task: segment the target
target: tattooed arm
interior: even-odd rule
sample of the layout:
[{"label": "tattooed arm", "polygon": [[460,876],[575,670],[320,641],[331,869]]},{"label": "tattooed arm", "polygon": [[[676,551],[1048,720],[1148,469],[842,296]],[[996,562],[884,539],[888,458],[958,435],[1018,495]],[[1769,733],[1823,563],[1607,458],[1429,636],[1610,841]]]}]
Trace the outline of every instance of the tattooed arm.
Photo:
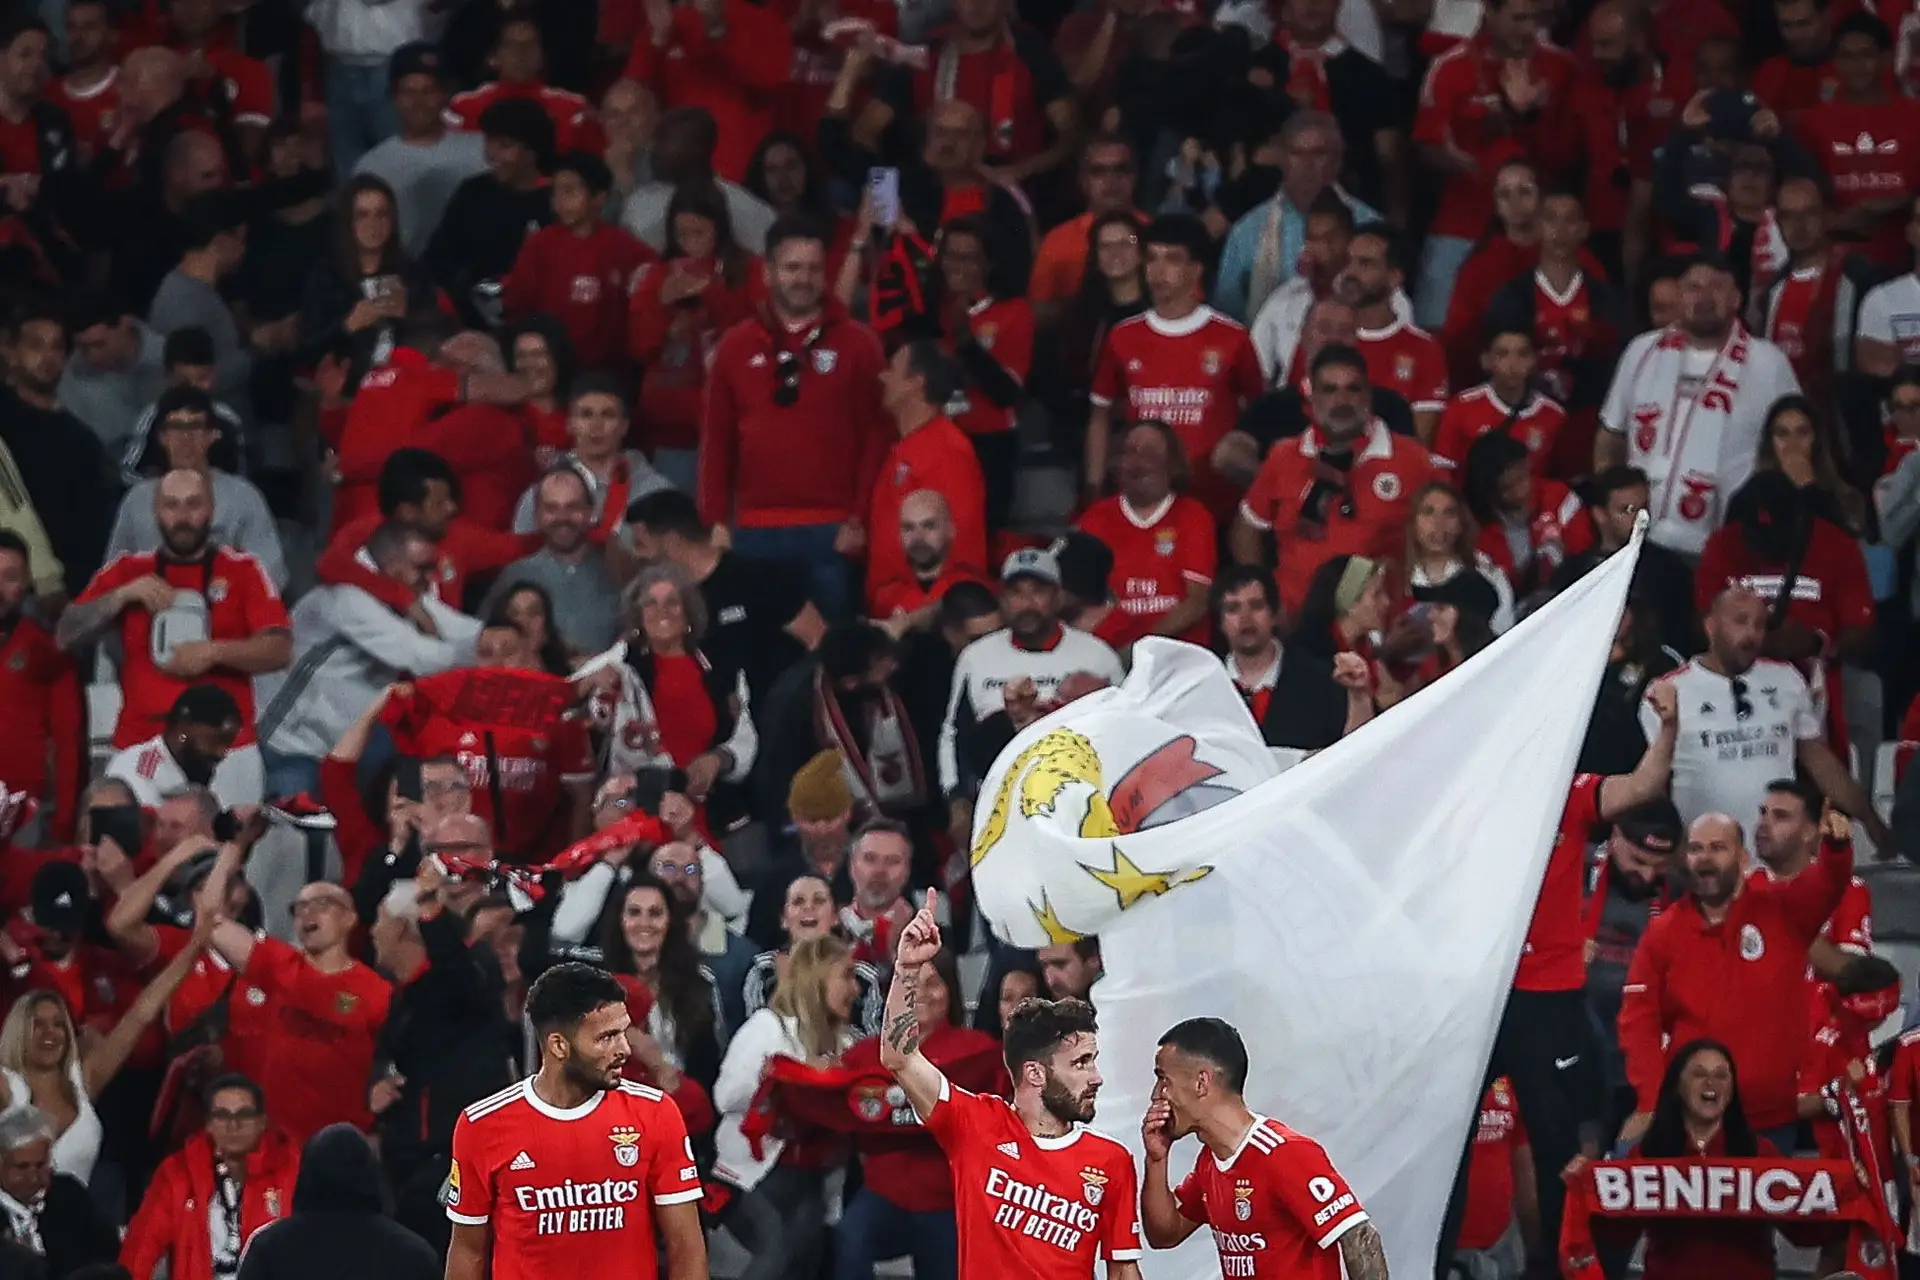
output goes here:
[{"label": "tattooed arm", "polygon": [[921,1032],[917,1001],[923,971],[941,947],[940,933],[934,919],[935,893],[929,890],[926,903],[902,931],[896,953],[893,979],[888,993],[880,1040],[881,1063],[898,1081],[918,1116],[924,1120],[946,1091],[947,1083],[941,1072],[920,1051]]},{"label": "tattooed arm", "polygon": [[1349,1280],[1388,1280],[1388,1268],[1383,1242],[1377,1229],[1371,1222],[1361,1222],[1341,1236],[1338,1243]]}]

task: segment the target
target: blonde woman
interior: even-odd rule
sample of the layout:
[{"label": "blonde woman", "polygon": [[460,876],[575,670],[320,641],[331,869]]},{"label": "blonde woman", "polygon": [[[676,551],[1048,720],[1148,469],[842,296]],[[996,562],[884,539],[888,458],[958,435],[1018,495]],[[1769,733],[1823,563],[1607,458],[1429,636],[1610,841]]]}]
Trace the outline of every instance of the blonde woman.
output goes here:
[{"label": "blonde woman", "polygon": [[122,1068],[139,1037],[157,1019],[201,955],[211,931],[196,927],[191,942],[162,969],[108,1034],[83,1049],[61,995],[48,989],[31,990],[17,999],[0,1025],[0,1080],[6,1091],[0,1113],[33,1106],[48,1115],[56,1128],[52,1155],[54,1171],[89,1183],[104,1133],[93,1103]]},{"label": "blonde woman", "polygon": [[720,1113],[714,1174],[737,1192],[723,1219],[731,1232],[753,1255],[740,1280],[773,1280],[812,1277],[824,1237],[827,1197],[838,1192],[836,1173],[831,1193],[820,1167],[803,1167],[777,1136],[761,1141],[757,1154],[741,1127],[773,1057],[788,1057],[816,1066],[832,1066],[859,1034],[852,1018],[859,992],[850,945],[828,934],[796,941],[769,1005],[752,1014],[731,1041],[713,1091],[714,1106]]}]

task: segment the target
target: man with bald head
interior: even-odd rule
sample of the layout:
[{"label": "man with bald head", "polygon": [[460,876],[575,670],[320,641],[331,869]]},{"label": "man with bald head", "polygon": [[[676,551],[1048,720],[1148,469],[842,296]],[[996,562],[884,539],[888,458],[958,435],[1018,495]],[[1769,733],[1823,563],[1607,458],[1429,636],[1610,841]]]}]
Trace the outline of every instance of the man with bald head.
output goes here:
[{"label": "man with bald head", "polygon": [[1706,812],[1691,822],[1685,856],[1687,894],[1651,922],[1631,963],[1617,1023],[1627,1076],[1638,1100],[1618,1138],[1635,1141],[1648,1127],[1670,1053],[1703,1036],[1723,1042],[1732,1054],[1748,1121],[1783,1150],[1791,1150],[1797,1117],[1797,1076],[1810,1039],[1804,978],[1809,949],[1845,893],[1854,867],[1851,843],[1827,836],[1813,865],[1789,880],[1745,875],[1745,834],[1739,821],[1723,812]]},{"label": "man with bald head", "polygon": [[900,501],[897,522],[899,543],[905,558],[906,572],[868,583],[868,616],[881,621],[897,638],[910,629],[925,630],[937,619],[940,601],[950,587],[961,582],[985,582],[981,572],[954,561],[951,554],[955,529],[947,499],[935,489],[916,489]]},{"label": "man with bald head", "polygon": [[[1770,618],[1768,602],[1741,586],[1724,589],[1714,600],[1705,622],[1709,651],[1664,678],[1674,685],[1678,698],[1679,731],[1673,768],[1672,799],[1686,822],[1710,813],[1730,814],[1750,826],[1760,812],[1771,783],[1800,770],[1838,808],[1861,822],[1883,858],[1895,852],[1892,835],[1874,810],[1866,793],[1823,738],[1826,707],[1794,664],[1761,656]],[[1641,723],[1650,740],[1658,729],[1658,718],[1649,704],[1641,706]]]},{"label": "man with bald head", "polygon": [[158,734],[175,699],[191,684],[213,684],[229,692],[241,710],[241,724],[233,754],[251,769],[260,767],[254,733],[253,677],[285,668],[291,656],[291,624],[287,610],[264,567],[253,557],[212,543],[213,491],[206,473],[178,469],[166,474],[154,491],[154,516],[162,538],[159,550],[119,555],[102,568],[61,618],[55,638],[63,648],[76,649],[115,629],[122,644],[122,706],[113,741],[118,750]]}]

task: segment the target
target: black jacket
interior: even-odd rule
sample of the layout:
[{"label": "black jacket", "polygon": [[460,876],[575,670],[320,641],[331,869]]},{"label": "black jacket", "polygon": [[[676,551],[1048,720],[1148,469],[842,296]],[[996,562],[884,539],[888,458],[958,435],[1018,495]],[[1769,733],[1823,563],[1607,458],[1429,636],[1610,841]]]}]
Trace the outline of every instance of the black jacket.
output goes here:
[{"label": "black jacket", "polygon": [[476,304],[475,288],[485,282],[502,282],[514,264],[524,239],[533,231],[552,222],[551,197],[545,185],[528,192],[513,191],[487,172],[468,179],[455,190],[423,257],[427,269],[467,320],[491,328],[496,317],[487,315]]},{"label": "black jacket", "polygon": [[250,1240],[239,1270],[240,1280],[438,1280],[444,1269],[432,1246],[385,1215],[383,1181],[379,1164],[366,1138],[349,1124],[334,1124],[313,1135],[304,1150],[289,1217],[266,1226]]},{"label": "black jacket", "polygon": [[[86,1265],[114,1261],[119,1251],[119,1234],[95,1204],[85,1185],[69,1175],[55,1174],[38,1219],[47,1280],[61,1280]],[[4,1215],[0,1215],[0,1241],[12,1242]],[[0,1252],[0,1264],[12,1261],[7,1254]],[[0,1275],[12,1276],[4,1267],[0,1267]]]},{"label": "black jacket", "polygon": [[0,389],[0,439],[11,452],[56,555],[62,560],[68,597],[77,597],[100,567],[120,498],[116,468],[109,462],[97,435],[65,410],[46,411],[21,401],[11,390]]},{"label": "black jacket", "polygon": [[1346,691],[1333,680],[1330,660],[1295,643],[1284,647],[1266,714],[1260,724],[1263,739],[1269,746],[1314,751],[1329,747],[1344,735],[1347,717]]}]

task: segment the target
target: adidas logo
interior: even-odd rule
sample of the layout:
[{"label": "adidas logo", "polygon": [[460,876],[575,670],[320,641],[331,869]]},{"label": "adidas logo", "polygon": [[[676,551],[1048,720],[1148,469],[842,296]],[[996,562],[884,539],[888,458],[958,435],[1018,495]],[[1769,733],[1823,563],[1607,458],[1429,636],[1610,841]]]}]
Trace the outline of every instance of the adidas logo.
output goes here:
[{"label": "adidas logo", "polygon": [[998,1145],[998,1150],[1003,1154],[1017,1160],[1020,1156],[1020,1149],[1018,1143],[1014,1141],[1010,1141]]},{"label": "adidas logo", "polygon": [[529,1170],[535,1168],[535,1162],[523,1149],[516,1156],[509,1166],[509,1170]]}]

